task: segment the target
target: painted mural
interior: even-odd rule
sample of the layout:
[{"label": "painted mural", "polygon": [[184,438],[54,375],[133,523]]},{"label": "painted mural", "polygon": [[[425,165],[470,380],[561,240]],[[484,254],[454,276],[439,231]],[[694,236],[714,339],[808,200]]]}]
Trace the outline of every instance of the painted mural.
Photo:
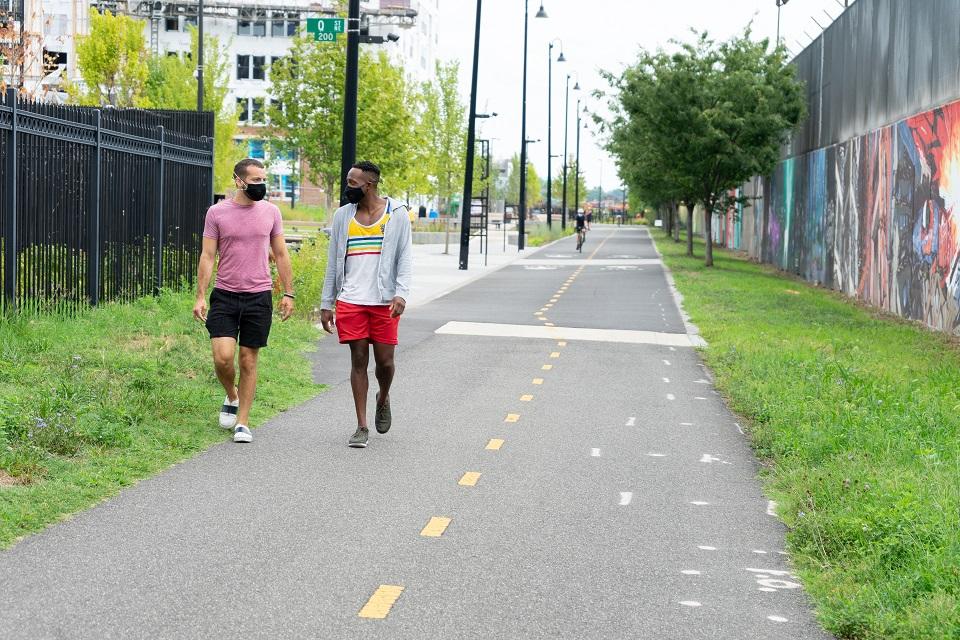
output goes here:
[{"label": "painted mural", "polygon": [[721,228],[715,239],[726,246],[741,248],[741,228],[749,231],[748,251],[756,258],[899,315],[924,322],[931,327],[960,334],[960,102],[955,102],[834,146],[782,161],[773,175],[766,179],[755,205],[729,216],[716,216]]}]

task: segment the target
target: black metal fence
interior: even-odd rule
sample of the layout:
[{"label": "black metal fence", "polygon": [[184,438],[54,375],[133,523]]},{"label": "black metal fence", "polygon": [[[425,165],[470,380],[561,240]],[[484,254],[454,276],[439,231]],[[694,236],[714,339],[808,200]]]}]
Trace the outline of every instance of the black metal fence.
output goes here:
[{"label": "black metal fence", "polygon": [[206,112],[87,108],[40,103],[19,99],[15,89],[8,89],[0,102],[0,238],[2,242],[2,306],[6,309],[67,312],[102,301],[129,300],[192,280],[201,243],[203,216],[213,197],[213,113]]}]

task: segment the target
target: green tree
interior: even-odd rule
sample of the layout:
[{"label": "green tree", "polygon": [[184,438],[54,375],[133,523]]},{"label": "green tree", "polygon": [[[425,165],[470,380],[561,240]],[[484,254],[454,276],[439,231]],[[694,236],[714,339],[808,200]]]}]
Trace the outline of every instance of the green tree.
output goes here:
[{"label": "green tree", "polygon": [[[233,166],[246,155],[243,146],[235,141],[238,117],[235,106],[228,99],[231,66],[226,47],[216,37],[204,35],[204,109],[214,112],[215,128],[214,137],[215,189],[222,192],[233,185]],[[191,53],[189,57],[161,56],[152,56],[148,62],[149,71],[144,88],[145,102],[157,108],[190,110],[197,108],[197,82],[195,76],[199,37],[196,28],[190,27]]]},{"label": "green tree", "polygon": [[[271,149],[299,152],[305,162],[304,172],[310,180],[321,185],[335,200],[340,191],[339,182],[343,119],[343,84],[345,61],[345,37],[334,43],[314,41],[311,35],[301,35],[294,39],[289,55],[272,65],[271,75],[273,96],[268,112],[271,125],[269,129]],[[402,70],[391,63],[385,53],[361,50],[358,101],[357,158],[372,160],[382,167],[385,191],[401,194],[415,181],[415,117],[410,104],[416,97],[410,95]]]},{"label": "green tree", "polygon": [[457,62],[442,63],[437,61],[434,79],[420,84],[420,101],[422,105],[418,126],[418,137],[423,146],[417,154],[430,179],[429,193],[447,203],[453,194],[462,193],[466,143],[466,110],[458,90],[458,78],[459,66]]},{"label": "green tree", "polygon": [[[575,213],[578,206],[574,201],[576,194],[576,184],[574,180],[575,172],[575,160],[572,155],[568,160],[566,171],[567,173],[567,207],[571,215]],[[552,193],[553,200],[557,203],[562,204],[563,200],[563,170],[561,166],[561,173],[559,177],[554,178]],[[586,182],[582,173],[579,177],[580,186],[579,193],[582,201],[586,193]]]},{"label": "green tree", "polygon": [[[518,154],[514,154],[510,161],[510,165],[509,174],[507,182],[506,199],[509,204],[519,205],[520,162]],[[533,164],[528,162],[527,167],[526,190],[526,203],[528,212],[534,203],[540,200],[542,187],[540,179]]]},{"label": "green tree", "polygon": [[144,22],[125,15],[113,15],[109,10],[101,14],[95,9],[90,9],[90,35],[78,35],[76,41],[77,62],[83,85],[67,84],[68,92],[74,102],[87,106],[144,107],[151,106],[143,94],[148,74],[148,56],[145,38]]},{"label": "green tree", "polygon": [[752,42],[749,29],[743,35],[718,45],[701,33],[693,44],[683,44],[675,54],[641,52],[638,62],[616,77],[606,74],[616,94],[611,104],[615,115],[604,127],[609,134],[608,149],[618,160],[621,175],[647,201],[676,208],[678,201],[703,204],[706,247],[705,264],[712,267],[712,215],[734,204],[729,192],[753,176],[770,174],[778,160],[781,147],[804,116],[803,86],[796,79],[794,66],[786,65],[786,50],[781,46],[768,53],[768,41]]}]

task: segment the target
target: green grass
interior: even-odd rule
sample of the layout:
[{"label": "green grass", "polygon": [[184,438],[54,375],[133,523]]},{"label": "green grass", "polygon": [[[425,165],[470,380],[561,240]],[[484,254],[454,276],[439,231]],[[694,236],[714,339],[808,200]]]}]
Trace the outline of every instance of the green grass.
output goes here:
[{"label": "green grass", "polygon": [[564,231],[559,223],[554,223],[552,228],[548,228],[545,224],[531,225],[527,234],[526,245],[530,247],[539,247],[559,239],[573,234],[575,230],[573,225],[569,224]]},{"label": "green grass", "polygon": [[306,205],[297,203],[295,207],[291,209],[289,199],[283,200],[271,200],[272,203],[277,205],[281,212],[282,217],[285,222],[290,221],[301,221],[322,223],[327,221],[332,213],[327,211],[324,207],[317,205]]},{"label": "green grass", "polygon": [[[92,505],[128,486],[227,438],[215,421],[223,393],[213,373],[208,336],[202,324],[192,319],[193,294],[167,292],[157,298],[148,297],[131,304],[107,304],[70,318],[52,316],[0,319],[0,548],[8,547],[19,538]],[[258,391],[250,422],[256,425],[318,393],[321,388],[312,382],[310,365],[304,353],[314,348],[319,333],[309,321],[295,318],[283,323],[275,319],[269,345],[260,357]]]},{"label": "green grass", "polygon": [[676,244],[656,230],[654,236],[684,298],[687,311],[710,345],[704,354],[732,408],[750,421],[749,433],[758,456],[766,462],[765,485],[788,529],[788,546],[796,566],[815,603],[820,623],[840,638],[886,639],[960,638],[960,349],[954,339],[862,307],[834,293],[815,287],[723,251],[715,251],[715,268],[702,267],[703,243],[697,244],[695,260],[684,256],[685,243]]}]

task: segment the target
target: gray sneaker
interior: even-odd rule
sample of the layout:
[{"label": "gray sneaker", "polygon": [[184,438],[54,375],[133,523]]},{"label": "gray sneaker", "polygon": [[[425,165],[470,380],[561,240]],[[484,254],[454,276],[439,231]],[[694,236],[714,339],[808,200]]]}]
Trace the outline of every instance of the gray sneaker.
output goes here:
[{"label": "gray sneaker", "polygon": [[348,446],[354,448],[363,448],[367,447],[368,437],[368,429],[358,427],[355,433],[349,438]]},{"label": "gray sneaker", "polygon": [[383,434],[388,432],[392,423],[392,415],[390,406],[389,396],[386,402],[379,404],[379,393],[378,395],[378,403],[375,416],[375,424],[377,432]]}]

